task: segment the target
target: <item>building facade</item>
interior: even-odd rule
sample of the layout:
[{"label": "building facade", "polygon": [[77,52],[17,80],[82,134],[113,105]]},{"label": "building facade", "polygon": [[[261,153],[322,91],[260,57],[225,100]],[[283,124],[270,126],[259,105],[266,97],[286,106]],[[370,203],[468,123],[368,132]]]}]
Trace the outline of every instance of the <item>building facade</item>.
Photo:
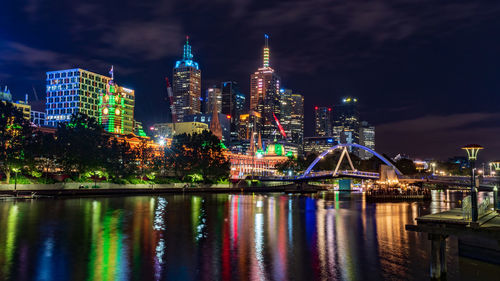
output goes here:
[{"label": "building facade", "polygon": [[214,102],[215,104],[215,108],[217,109],[217,113],[221,113],[222,109],[222,100],[221,89],[217,87],[214,85],[206,90],[206,92],[204,100],[204,113],[207,114],[212,114],[212,113],[214,106]]},{"label": "building facade", "polygon": [[[375,127],[370,125],[367,121],[362,121],[361,123],[359,135],[359,144],[360,144],[373,150],[375,150]],[[372,157],[372,154],[364,150],[360,150],[359,153],[359,157],[364,160],[368,159]]]},{"label": "building facade", "polygon": [[239,133],[238,133],[240,117],[244,112],[246,99],[244,95],[241,93],[237,82],[233,81],[226,81],[221,83],[222,104],[222,108],[221,113],[229,116],[231,125],[231,141],[235,141],[239,139]]},{"label": "building facade", "polygon": [[99,99],[100,95],[106,93],[106,88],[111,78],[79,68],[71,69],[47,72],[46,75],[46,126],[57,127],[58,123],[63,122],[68,122],[74,113],[82,113],[99,120]]},{"label": "building facade", "polygon": [[273,133],[277,128],[275,123],[274,116],[280,119],[281,102],[280,97],[280,79],[273,69],[270,66],[270,50],[268,46],[268,36],[266,35],[265,45],[263,49],[263,62],[262,67],[258,68],[258,70],[250,76],[250,109],[259,113],[262,117],[261,121],[262,123],[261,133],[263,138],[269,139],[273,138]]},{"label": "building facade", "polygon": [[134,116],[135,94],[134,90],[122,87],[117,85],[113,78],[107,83],[105,92],[99,95],[99,122],[108,133],[129,134],[134,132]]},{"label": "building facade", "polygon": [[315,136],[332,136],[332,109],[329,107],[320,107],[316,106],[314,109]]},{"label": "building facade", "polygon": [[303,143],[304,125],[304,97],[300,94],[294,93],[289,89],[282,89],[281,92],[281,123],[284,130],[287,136],[287,141],[300,145],[301,147]]},{"label": "building facade", "polygon": [[360,124],[359,117],[358,102],[357,98],[348,97],[343,99],[341,105],[335,106],[334,111],[333,130],[333,134],[343,142],[348,143],[359,143],[359,138]]},{"label": "building facade", "polygon": [[305,137],[304,140],[304,154],[308,154],[312,153],[319,154],[330,148],[335,145],[338,144],[338,140],[331,136],[324,136],[320,137]]},{"label": "building facade", "polygon": [[174,108],[176,117],[177,118],[176,122],[182,122],[184,116],[201,113],[201,71],[197,62],[193,61],[193,57],[187,36],[187,38],[184,47],[182,60],[177,61],[173,70],[173,82],[172,84]]},{"label": "building facade", "polygon": [[[218,120],[221,128],[222,134],[222,141],[227,145],[229,144],[230,140],[230,120],[227,115],[219,113],[218,115],[217,113]],[[184,122],[196,122],[203,123],[210,127],[213,117],[213,113],[211,114],[205,114],[189,115],[184,118]]]}]

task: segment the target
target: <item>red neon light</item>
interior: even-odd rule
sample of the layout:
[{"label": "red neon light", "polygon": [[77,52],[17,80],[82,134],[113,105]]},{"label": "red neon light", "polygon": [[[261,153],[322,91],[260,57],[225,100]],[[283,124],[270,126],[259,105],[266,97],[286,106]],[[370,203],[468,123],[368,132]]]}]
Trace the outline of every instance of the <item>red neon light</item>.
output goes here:
[{"label": "red neon light", "polygon": [[282,136],[286,138],[287,137],[285,132],[282,126],[277,118],[273,112],[273,116],[275,120],[275,121],[277,124],[280,132]]},{"label": "red neon light", "polygon": [[318,108],[319,107],[315,106],[315,110],[318,110]]}]

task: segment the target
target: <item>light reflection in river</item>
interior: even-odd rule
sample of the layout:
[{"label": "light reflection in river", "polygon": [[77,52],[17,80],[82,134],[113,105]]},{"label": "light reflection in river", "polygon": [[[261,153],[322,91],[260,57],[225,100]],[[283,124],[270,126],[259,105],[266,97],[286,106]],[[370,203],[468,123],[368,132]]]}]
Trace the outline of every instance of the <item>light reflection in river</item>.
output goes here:
[{"label": "light reflection in river", "polygon": [[[0,280],[183,280],[347,280],[428,279],[429,243],[425,235],[404,231],[404,225],[412,222],[417,216],[457,206],[462,195],[446,192],[433,194],[435,199],[432,203],[382,203],[376,204],[365,202],[360,195],[335,192],[308,196],[277,194],[255,195],[175,195],[23,201],[0,202]],[[450,278],[457,277],[461,267],[478,269],[470,275],[482,274],[483,279],[500,274],[499,269],[484,264],[456,258],[456,241],[448,246]]]}]

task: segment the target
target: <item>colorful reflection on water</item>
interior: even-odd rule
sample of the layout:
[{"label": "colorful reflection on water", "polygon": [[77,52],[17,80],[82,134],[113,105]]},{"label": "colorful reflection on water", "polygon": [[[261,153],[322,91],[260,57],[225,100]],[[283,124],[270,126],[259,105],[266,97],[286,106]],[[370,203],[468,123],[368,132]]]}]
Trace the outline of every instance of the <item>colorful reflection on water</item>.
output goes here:
[{"label": "colorful reflection on water", "polygon": [[[428,276],[429,243],[425,235],[404,231],[404,225],[410,223],[419,215],[441,211],[456,206],[462,195],[448,192],[434,194],[434,201],[430,203],[366,203],[360,194],[347,194],[335,192],[306,196],[280,194],[254,195],[230,195],[226,194],[111,197],[4,202],[0,202],[0,279],[21,280],[373,280],[396,279],[427,280]],[[450,279],[469,276],[486,280],[500,274],[500,269],[490,265],[457,257],[456,240],[452,239],[448,246]]]}]

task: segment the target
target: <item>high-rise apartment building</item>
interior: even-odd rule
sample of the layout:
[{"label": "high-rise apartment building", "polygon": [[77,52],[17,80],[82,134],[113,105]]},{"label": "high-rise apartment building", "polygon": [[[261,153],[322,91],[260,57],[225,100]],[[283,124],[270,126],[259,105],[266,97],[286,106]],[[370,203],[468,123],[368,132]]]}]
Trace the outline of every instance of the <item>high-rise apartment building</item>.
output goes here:
[{"label": "high-rise apartment building", "polygon": [[[360,144],[373,150],[375,150],[375,127],[370,125],[367,121],[362,121],[361,123],[359,135],[359,144]],[[364,160],[368,159],[372,157],[371,153],[368,152],[364,150],[360,150],[359,153],[359,157]]]},{"label": "high-rise apartment building", "polygon": [[332,109],[328,107],[319,107],[317,106],[313,109],[315,110],[314,114],[315,118],[314,117],[315,127],[315,136],[332,136]]},{"label": "high-rise apartment building", "polygon": [[275,72],[270,66],[270,50],[268,44],[268,36],[265,34],[265,45],[263,49],[263,64],[255,73],[251,74],[250,81],[250,110],[256,111],[258,113],[262,116],[262,138],[270,139],[277,128],[273,114],[279,119],[281,107],[280,104],[280,79]]},{"label": "high-rise apartment building", "polygon": [[99,120],[99,99],[100,95],[106,93],[106,88],[111,78],[79,68],[46,72],[46,120],[45,125],[55,127],[61,122],[66,122],[70,120],[72,114],[77,113],[82,113]]},{"label": "high-rise apartment building", "polygon": [[182,60],[177,61],[173,70],[173,81],[172,85],[174,106],[177,122],[182,122],[184,116],[201,113],[201,71],[197,62],[193,61],[193,57],[189,43],[189,38],[187,36],[183,51],[183,56]]},{"label": "high-rise apartment building", "polygon": [[206,94],[204,108],[205,114],[212,114],[213,109],[216,108],[218,114],[222,112],[223,104],[223,100],[221,92],[221,89],[215,86],[214,86],[207,89]]}]

